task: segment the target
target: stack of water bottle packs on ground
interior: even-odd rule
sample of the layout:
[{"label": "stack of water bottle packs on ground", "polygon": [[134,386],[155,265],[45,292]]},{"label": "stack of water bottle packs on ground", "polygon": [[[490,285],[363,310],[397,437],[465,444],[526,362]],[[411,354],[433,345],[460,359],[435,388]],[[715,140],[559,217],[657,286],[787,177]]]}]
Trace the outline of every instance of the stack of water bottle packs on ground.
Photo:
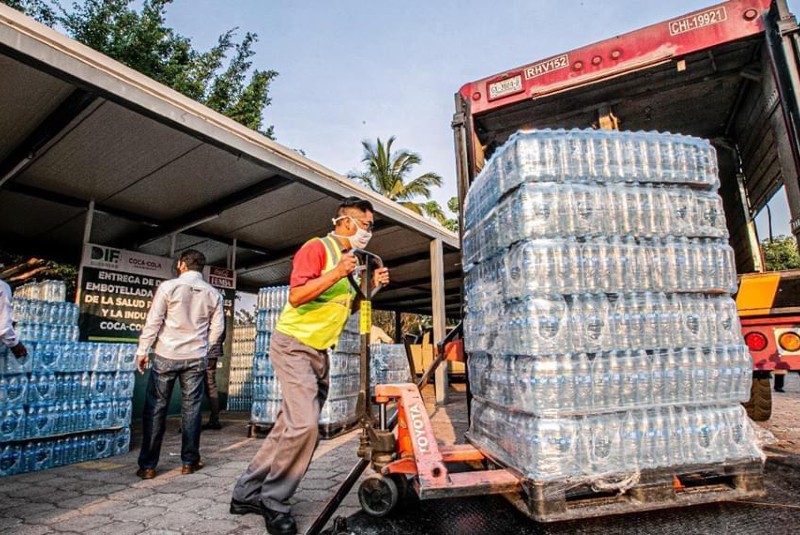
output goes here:
[{"label": "stack of water bottle packs on ground", "polygon": [[[281,388],[269,357],[269,342],[281,312],[287,301],[289,287],[281,287],[261,288],[258,296],[255,353],[253,364],[253,403],[251,419],[253,423],[267,425],[274,424],[282,402]],[[330,367],[330,380],[327,400],[320,413],[319,423],[324,433],[336,432],[354,423],[359,385],[359,369],[360,339],[358,333],[358,316],[353,314],[333,351],[329,351]]]},{"label": "stack of water bottle packs on ground", "polygon": [[234,325],[232,351],[228,388],[228,411],[251,411],[253,403],[253,395],[252,391],[253,383],[252,370],[255,352],[256,328],[255,323]]},{"label": "stack of water bottle packs on ground", "polygon": [[13,302],[15,317],[20,319],[20,325],[36,325],[36,329],[21,329],[21,338],[28,351],[28,356],[19,359],[3,347],[0,351],[0,476],[4,476],[106,457],[128,451],[135,365],[135,345],[75,342],[70,332],[77,327],[77,307],[71,303],[15,298]]},{"label": "stack of water bottle packs on ground", "polygon": [[466,302],[465,339],[473,398],[470,440],[533,481],[595,482],[612,475],[636,474],[643,470],[764,459],[741,403],[750,397],[752,360],[742,339],[735,302],[736,272],[718,189],[716,154],[709,142],[688,136],[637,132],[543,130],[517,132],[493,156],[468,192],[465,215],[464,253]]}]

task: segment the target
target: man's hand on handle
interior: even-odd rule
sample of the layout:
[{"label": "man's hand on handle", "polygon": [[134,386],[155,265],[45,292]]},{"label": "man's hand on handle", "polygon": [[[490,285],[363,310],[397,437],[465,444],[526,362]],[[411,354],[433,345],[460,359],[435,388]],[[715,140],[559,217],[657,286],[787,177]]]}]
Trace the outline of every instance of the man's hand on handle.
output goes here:
[{"label": "man's hand on handle", "polygon": [[357,264],[357,260],[354,254],[350,253],[347,253],[342,255],[335,269],[336,269],[340,279],[346,277],[355,271]]},{"label": "man's hand on handle", "polygon": [[378,287],[379,285],[386,286],[390,282],[389,271],[387,267],[383,267],[376,270],[373,274],[373,287]]},{"label": "man's hand on handle", "polygon": [[9,349],[16,358],[23,358],[28,356],[28,352],[26,347],[20,342]]},{"label": "man's hand on handle", "polygon": [[137,370],[140,374],[144,374],[145,370],[149,363],[149,359],[148,355],[144,354],[145,355],[137,355],[136,358]]}]

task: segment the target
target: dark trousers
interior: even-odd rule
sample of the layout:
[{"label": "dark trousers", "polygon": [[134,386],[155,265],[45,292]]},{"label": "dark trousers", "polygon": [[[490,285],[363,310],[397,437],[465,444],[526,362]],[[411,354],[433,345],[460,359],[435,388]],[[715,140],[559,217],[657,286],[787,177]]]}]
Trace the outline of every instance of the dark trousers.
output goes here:
[{"label": "dark trousers", "polygon": [[201,413],[200,408],[202,399],[203,383],[207,365],[205,359],[196,359],[178,360],[168,359],[155,355],[148,380],[145,405],[143,412],[143,437],[138,462],[141,469],[155,469],[158,463],[163,437],[165,430],[168,407],[176,379],[180,382],[181,396],[182,437],[181,460],[184,465],[193,464],[200,460],[199,448],[201,425]]},{"label": "dark trousers", "polygon": [[220,406],[218,390],[216,382],[216,371],[218,359],[214,358],[208,358],[208,366],[204,378],[205,389],[209,404],[210,411],[209,422],[214,424],[219,423]]},{"label": "dark trousers", "polygon": [[[787,373],[778,374],[774,372],[774,390],[783,390],[785,383],[785,378]],[[796,373],[800,374],[800,370]]]}]

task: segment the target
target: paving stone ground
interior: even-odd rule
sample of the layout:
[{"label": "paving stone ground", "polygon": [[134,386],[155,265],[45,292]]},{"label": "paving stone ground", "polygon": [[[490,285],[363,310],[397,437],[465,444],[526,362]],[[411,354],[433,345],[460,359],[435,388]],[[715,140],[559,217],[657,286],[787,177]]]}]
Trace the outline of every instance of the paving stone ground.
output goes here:
[{"label": "paving stone ground", "polygon": [[[257,515],[235,516],[228,514],[230,494],[235,481],[261,444],[261,439],[247,437],[247,416],[240,414],[223,414],[223,431],[203,432],[201,450],[206,466],[201,472],[185,476],[180,474],[178,419],[170,418],[164,443],[158,477],[144,482],[134,475],[140,439],[139,430],[135,430],[131,452],[117,457],[0,479],[0,534],[26,534],[83,533],[120,535],[141,533],[176,534],[212,533],[217,534],[264,534],[263,520]],[[358,432],[354,431],[337,438],[321,442],[308,473],[292,501],[300,532],[304,531],[357,460]],[[776,394],[773,418],[763,426],[775,435],[777,442],[768,446],[770,461],[780,462],[781,456],[800,454],[800,376],[793,374],[786,379],[786,394]],[[437,408],[432,401],[432,387],[424,391],[437,437],[444,443],[462,442],[467,426],[464,384],[455,384],[451,390],[449,403]],[[352,490],[336,514],[348,516],[360,510],[356,494]],[[779,477],[780,471],[768,471],[769,477]]]},{"label": "paving stone ground", "polygon": [[[143,533],[176,534],[212,533],[219,534],[249,534],[264,533],[264,519],[255,515],[235,516],[228,513],[231,490],[236,480],[260,446],[261,439],[247,437],[247,414],[223,413],[223,431],[204,431],[201,440],[201,454],[207,467],[192,475],[181,475],[179,418],[169,418],[156,479],[144,481],[135,476],[141,431],[135,426],[130,453],[120,456],[0,479],[0,534],[106,533],[116,535]],[[357,460],[358,430],[333,439],[321,441],[309,470],[292,501],[293,511],[301,533],[308,527]],[[463,384],[455,384],[448,405],[435,407],[432,387],[426,388],[425,395],[438,436],[448,443],[462,438],[467,426]],[[336,514],[347,516],[360,510],[356,493],[352,490]]]}]

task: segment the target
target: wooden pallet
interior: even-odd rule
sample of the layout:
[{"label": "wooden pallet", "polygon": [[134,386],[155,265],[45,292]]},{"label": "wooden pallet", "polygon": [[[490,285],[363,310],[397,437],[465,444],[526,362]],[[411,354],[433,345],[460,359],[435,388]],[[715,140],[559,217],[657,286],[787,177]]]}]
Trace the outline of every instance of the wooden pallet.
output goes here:
[{"label": "wooden pallet", "polygon": [[[357,427],[358,423],[358,419],[352,419],[345,422],[334,424],[323,424],[319,425],[320,437],[325,440],[332,439],[342,435]],[[248,427],[248,438],[253,437],[264,439],[274,427],[274,423],[253,423],[251,422]]]},{"label": "wooden pallet", "polygon": [[248,431],[247,436],[249,438],[254,437],[262,439],[266,437],[272,429],[274,425],[273,423],[257,423],[251,422],[248,427]]},{"label": "wooden pallet", "polygon": [[357,427],[359,422],[358,418],[353,418],[347,421],[334,424],[322,424],[319,426],[321,438],[326,440],[335,438],[348,432]]},{"label": "wooden pallet", "polygon": [[550,522],[628,513],[742,499],[763,496],[765,492],[763,478],[763,462],[755,460],[719,465],[694,465],[642,471],[633,485],[623,492],[594,490],[589,483],[571,483],[567,481],[537,481],[522,479],[523,492],[504,496],[527,516],[539,522]]}]

